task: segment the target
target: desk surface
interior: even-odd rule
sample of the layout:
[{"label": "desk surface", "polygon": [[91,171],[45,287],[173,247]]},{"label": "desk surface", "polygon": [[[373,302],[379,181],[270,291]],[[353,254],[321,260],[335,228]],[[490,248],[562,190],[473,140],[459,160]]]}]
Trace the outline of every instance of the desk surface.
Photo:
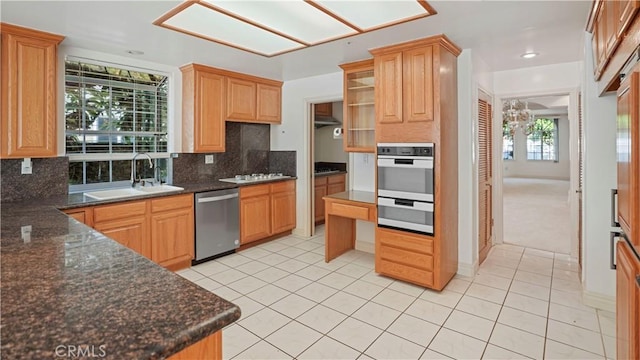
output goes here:
[{"label": "desk surface", "polygon": [[350,201],[360,202],[364,203],[375,204],[376,203],[375,194],[374,192],[360,191],[346,191],[344,192],[336,193],[326,196],[322,199],[332,199]]}]

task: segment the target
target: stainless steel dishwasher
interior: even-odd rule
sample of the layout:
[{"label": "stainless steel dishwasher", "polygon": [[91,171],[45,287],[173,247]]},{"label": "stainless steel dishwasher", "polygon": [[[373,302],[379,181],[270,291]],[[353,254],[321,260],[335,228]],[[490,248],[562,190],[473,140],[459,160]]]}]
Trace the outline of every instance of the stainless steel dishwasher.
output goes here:
[{"label": "stainless steel dishwasher", "polygon": [[198,193],[195,194],[195,257],[193,264],[199,263],[210,260],[214,258],[231,253],[239,246],[239,208],[238,189],[227,189],[214,191]]}]

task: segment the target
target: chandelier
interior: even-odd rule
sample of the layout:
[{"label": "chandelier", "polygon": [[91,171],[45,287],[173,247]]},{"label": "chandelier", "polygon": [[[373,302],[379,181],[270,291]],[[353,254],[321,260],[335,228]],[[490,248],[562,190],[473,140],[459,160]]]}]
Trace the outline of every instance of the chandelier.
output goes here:
[{"label": "chandelier", "polygon": [[518,128],[526,135],[530,135],[533,131],[535,120],[534,114],[528,107],[528,101],[523,102],[518,99],[504,100],[503,107],[503,122],[507,124],[512,134],[516,131],[514,130]]}]

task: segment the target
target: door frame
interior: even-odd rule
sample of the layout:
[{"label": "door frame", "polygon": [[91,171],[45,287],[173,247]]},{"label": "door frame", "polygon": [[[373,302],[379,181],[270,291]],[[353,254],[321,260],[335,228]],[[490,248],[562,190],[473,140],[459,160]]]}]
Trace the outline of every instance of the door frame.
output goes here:
[{"label": "door frame", "polygon": [[[568,115],[570,136],[569,137],[570,184],[569,191],[571,237],[570,242],[570,257],[577,260],[578,252],[578,218],[584,215],[578,213],[578,183],[579,142],[577,130],[578,122],[578,95],[580,88],[568,88],[550,89],[542,91],[498,94],[494,94],[493,144],[502,144],[502,114],[494,109],[502,109],[502,103],[503,99],[515,97],[535,97],[555,95],[569,95]],[[494,146],[493,152],[494,166],[494,188],[493,201],[494,223],[494,245],[504,243],[504,219],[503,196],[503,185],[502,146]]]},{"label": "door frame", "polygon": [[309,230],[304,232],[307,236],[315,236],[315,219],[314,215],[315,205],[315,198],[314,193],[315,189],[314,185],[315,141],[315,126],[313,125],[315,114],[314,105],[320,103],[343,101],[343,97],[342,94],[333,94],[325,96],[308,98],[305,99],[305,104],[308,115],[304,126],[307,140],[305,142],[308,146],[307,150],[308,158],[308,162],[305,171],[306,175],[309,180],[308,185],[306,190],[309,201],[305,209],[307,220],[308,220],[306,226]]}]

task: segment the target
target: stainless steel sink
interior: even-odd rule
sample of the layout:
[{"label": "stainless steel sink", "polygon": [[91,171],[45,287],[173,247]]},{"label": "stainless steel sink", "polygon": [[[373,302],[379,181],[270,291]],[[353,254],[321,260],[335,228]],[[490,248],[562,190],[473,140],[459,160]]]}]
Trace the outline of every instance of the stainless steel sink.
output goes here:
[{"label": "stainless steel sink", "polygon": [[182,191],[184,188],[168,185],[158,185],[156,186],[149,186],[137,188],[124,188],[104,190],[88,192],[84,193],[85,196],[98,200],[107,200],[119,198],[123,198],[146,195],[177,191]]}]

